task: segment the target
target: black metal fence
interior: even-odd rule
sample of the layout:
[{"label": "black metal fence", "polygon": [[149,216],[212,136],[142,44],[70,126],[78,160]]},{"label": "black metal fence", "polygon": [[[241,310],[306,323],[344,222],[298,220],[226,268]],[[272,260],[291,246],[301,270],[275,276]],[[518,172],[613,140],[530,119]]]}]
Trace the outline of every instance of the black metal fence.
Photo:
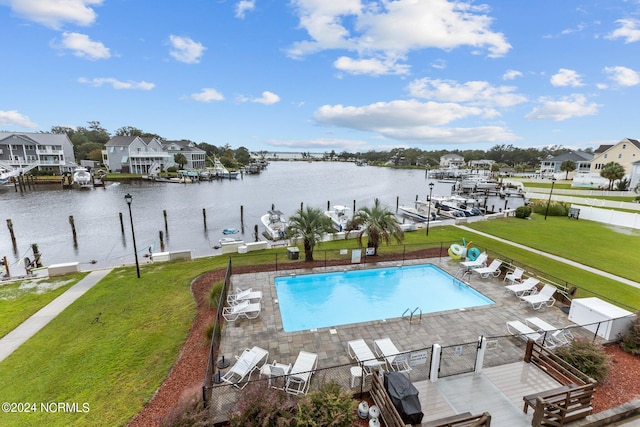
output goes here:
[{"label": "black metal fence", "polygon": [[444,377],[466,373],[475,371],[476,363],[480,346],[480,342],[472,342],[468,343],[458,344],[442,347],[441,352],[440,361],[438,369],[438,377]]}]

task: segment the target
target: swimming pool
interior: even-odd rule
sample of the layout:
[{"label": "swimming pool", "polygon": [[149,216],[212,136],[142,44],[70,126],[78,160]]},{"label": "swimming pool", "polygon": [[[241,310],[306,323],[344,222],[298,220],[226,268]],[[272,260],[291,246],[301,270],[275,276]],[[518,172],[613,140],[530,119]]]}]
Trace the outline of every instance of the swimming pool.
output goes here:
[{"label": "swimming pool", "polygon": [[428,313],[494,304],[491,300],[432,264],[421,265],[294,276],[275,277],[275,285],[284,331],[289,332],[401,317],[405,310]]}]

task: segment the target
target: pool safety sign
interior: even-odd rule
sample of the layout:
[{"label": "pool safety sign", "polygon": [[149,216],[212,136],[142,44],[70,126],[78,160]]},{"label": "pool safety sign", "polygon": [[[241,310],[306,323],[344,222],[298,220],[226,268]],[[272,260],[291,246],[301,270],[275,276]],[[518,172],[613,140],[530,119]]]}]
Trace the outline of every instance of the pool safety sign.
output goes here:
[{"label": "pool safety sign", "polygon": [[426,351],[421,351],[413,352],[410,354],[409,363],[410,366],[422,365],[427,363],[428,351],[424,350]]},{"label": "pool safety sign", "polygon": [[352,252],[351,262],[354,263],[360,263],[361,261],[361,250],[359,249],[353,249]]}]

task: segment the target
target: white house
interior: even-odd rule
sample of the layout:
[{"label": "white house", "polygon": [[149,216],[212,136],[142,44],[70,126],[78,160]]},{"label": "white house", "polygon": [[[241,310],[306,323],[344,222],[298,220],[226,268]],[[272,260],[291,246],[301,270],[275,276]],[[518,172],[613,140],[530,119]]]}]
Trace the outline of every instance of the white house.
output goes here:
[{"label": "white house", "polygon": [[71,171],[76,167],[73,145],[66,134],[15,132],[0,132],[0,165],[7,169],[20,169],[27,170],[36,168],[40,170],[56,173]]},{"label": "white house", "polygon": [[170,156],[170,165],[175,164],[174,155],[180,153],[184,155],[188,163],[182,167],[188,170],[198,170],[205,169],[206,151],[199,148],[191,141],[181,140],[179,141],[162,141],[162,146],[165,151],[167,151]]},{"label": "white house", "polygon": [[594,159],[594,154],[593,154],[578,150],[569,152],[553,157],[546,159],[541,162],[541,173],[552,173],[561,172],[561,167],[562,163],[569,160],[575,162],[576,168],[573,174],[582,173],[588,173],[590,170],[593,157]]},{"label": "white house", "polygon": [[465,161],[464,157],[454,153],[450,153],[440,157],[440,167],[445,168],[456,168],[465,165]]},{"label": "white house", "polygon": [[104,164],[108,166],[109,171],[138,174],[148,174],[150,170],[158,168],[163,169],[171,165],[174,159],[164,150],[160,141],[154,137],[124,136],[115,136],[106,143],[103,152],[103,156]]}]

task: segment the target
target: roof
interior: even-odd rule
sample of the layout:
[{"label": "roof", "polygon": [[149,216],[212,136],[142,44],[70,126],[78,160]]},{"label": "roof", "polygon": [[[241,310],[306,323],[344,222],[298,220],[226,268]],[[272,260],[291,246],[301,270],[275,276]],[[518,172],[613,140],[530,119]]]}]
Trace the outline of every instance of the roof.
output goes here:
[{"label": "roof", "polygon": [[185,151],[200,152],[204,153],[206,151],[196,146],[196,144],[191,141],[187,140],[174,140],[170,141],[161,141],[161,144],[164,150],[171,145],[177,145],[180,147],[181,151]]},{"label": "roof", "polygon": [[128,146],[132,143],[135,138],[138,138],[135,136],[114,136],[104,145],[107,146]]},{"label": "roof", "polygon": [[564,153],[546,160],[548,162],[561,162],[569,160],[576,162],[591,161],[594,157],[593,153],[589,153],[582,151],[573,151]]},{"label": "roof", "polygon": [[66,134],[45,133],[25,132],[0,132],[0,141],[7,139],[14,135],[22,138],[27,139],[38,145],[63,145],[71,142]]}]

